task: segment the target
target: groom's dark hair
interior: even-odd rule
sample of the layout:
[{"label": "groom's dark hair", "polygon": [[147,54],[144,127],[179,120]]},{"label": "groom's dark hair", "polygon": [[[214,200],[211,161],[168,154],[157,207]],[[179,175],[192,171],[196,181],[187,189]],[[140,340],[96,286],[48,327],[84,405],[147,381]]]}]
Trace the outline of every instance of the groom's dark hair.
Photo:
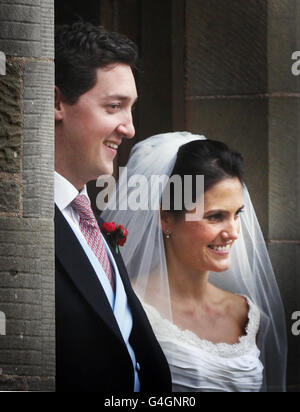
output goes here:
[{"label": "groom's dark hair", "polygon": [[55,36],[55,84],[61,91],[63,100],[70,104],[75,104],[80,96],[95,86],[97,78],[96,73],[97,69],[120,63],[126,64],[133,68],[135,67],[137,59],[137,46],[123,34],[106,31],[103,27],[94,26],[90,23],[81,22],[77,22],[70,25],[65,25],[57,26]]},{"label": "groom's dark hair", "polygon": [[[241,154],[230,149],[226,144],[219,141],[211,140],[195,140],[180,147],[177,154],[177,158],[171,176],[180,175],[183,186],[182,194],[185,194],[184,185],[185,181],[184,176],[192,176],[192,200],[196,203],[197,187],[196,188],[197,181],[196,176],[204,175],[204,192],[205,192],[221,181],[228,178],[238,178],[242,185],[244,183],[243,170],[243,158]],[[181,216],[187,210],[176,210],[174,203],[175,196],[170,186],[171,197],[170,195],[171,203],[170,211],[175,215]],[[184,199],[182,199],[182,205],[184,205]]]}]

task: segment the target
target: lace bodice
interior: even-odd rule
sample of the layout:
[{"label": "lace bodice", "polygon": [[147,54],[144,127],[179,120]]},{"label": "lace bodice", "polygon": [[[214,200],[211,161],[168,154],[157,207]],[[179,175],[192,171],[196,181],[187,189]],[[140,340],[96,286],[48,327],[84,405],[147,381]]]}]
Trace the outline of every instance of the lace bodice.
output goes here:
[{"label": "lace bodice", "polygon": [[157,337],[161,340],[170,340],[188,344],[189,344],[212,354],[223,357],[231,357],[240,356],[247,353],[252,347],[256,345],[256,337],[259,329],[260,321],[260,312],[250,299],[245,296],[249,305],[248,320],[248,324],[246,328],[246,335],[239,337],[239,342],[235,344],[219,343],[215,344],[209,341],[199,338],[196,334],[188,330],[181,331],[177,326],[166,319],[163,319],[157,310],[152,306],[146,303],[143,303],[144,308],[155,332]]},{"label": "lace bodice", "polygon": [[256,345],[256,338],[260,323],[260,312],[250,299],[245,296],[249,305],[248,322],[245,335],[240,337],[238,342],[234,344],[220,343],[216,344],[200,338],[190,330],[181,330],[167,319],[163,319],[159,312],[151,305],[143,303],[146,312],[158,340],[168,360],[171,369],[174,391],[259,391],[262,384],[262,375],[263,367],[259,359],[260,352]]}]

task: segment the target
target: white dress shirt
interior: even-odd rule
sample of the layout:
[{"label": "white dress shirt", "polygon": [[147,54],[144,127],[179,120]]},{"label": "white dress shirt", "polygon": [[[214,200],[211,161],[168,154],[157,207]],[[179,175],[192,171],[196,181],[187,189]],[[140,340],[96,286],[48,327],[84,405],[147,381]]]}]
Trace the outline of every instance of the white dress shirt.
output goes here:
[{"label": "white dress shirt", "polygon": [[[131,311],[128,305],[126,293],[119,272],[117,265],[104,237],[103,239],[115,276],[116,291],[115,295],[108,279],[98,259],[88,244],[80,229],[79,223],[80,219],[79,215],[74,210],[71,205],[72,201],[78,196],[79,192],[69,181],[55,171],[54,190],[55,203],[69,224],[81,245],[89,260],[103,288],[112,309],[131,358],[133,363],[135,375],[134,391],[139,393],[140,385],[138,375],[139,365],[137,364],[134,352],[129,342],[129,338],[131,333],[133,323]],[[88,195],[86,185],[79,194],[85,195],[90,200]]]}]

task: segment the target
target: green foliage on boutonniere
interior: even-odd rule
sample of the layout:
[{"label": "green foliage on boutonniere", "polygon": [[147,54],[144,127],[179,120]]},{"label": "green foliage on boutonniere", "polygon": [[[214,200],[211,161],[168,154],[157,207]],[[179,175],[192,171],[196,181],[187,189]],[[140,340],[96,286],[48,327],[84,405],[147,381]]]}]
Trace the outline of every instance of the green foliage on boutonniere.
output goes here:
[{"label": "green foliage on boutonniere", "polygon": [[110,242],[113,246],[114,247],[117,254],[119,253],[119,246],[123,246],[126,243],[128,232],[122,225],[115,226],[117,225],[113,222],[107,222],[102,225],[101,229],[105,232],[108,237]]}]

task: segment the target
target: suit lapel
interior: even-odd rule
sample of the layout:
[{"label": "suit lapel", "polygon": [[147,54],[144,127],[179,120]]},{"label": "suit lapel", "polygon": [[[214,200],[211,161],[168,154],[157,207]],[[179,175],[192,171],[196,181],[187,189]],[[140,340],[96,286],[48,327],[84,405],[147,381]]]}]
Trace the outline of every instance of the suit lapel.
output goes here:
[{"label": "suit lapel", "polygon": [[[123,282],[124,287],[126,291],[126,293],[131,293],[132,289],[128,274],[122,258],[120,252],[116,253],[115,249],[111,243],[109,239],[109,238],[105,232],[101,230],[101,232],[105,239],[109,247],[114,258],[119,271],[119,273]],[[100,229],[101,227],[104,222],[101,217],[98,217],[98,222]]]},{"label": "suit lapel", "polygon": [[[131,285],[127,270],[120,252],[116,254],[115,248],[114,248],[105,232],[101,231],[109,246],[119,271],[120,276],[122,280],[127,297],[129,305],[132,315],[133,319],[141,319],[145,323],[145,314],[140,302],[137,297]],[[97,218],[100,229],[104,222],[100,216]]]},{"label": "suit lapel", "polygon": [[56,256],[75,285],[81,294],[86,300],[98,315],[119,338],[123,342],[122,336],[105,293],[94,270],[73,231],[56,205],[55,210],[55,242]]}]

